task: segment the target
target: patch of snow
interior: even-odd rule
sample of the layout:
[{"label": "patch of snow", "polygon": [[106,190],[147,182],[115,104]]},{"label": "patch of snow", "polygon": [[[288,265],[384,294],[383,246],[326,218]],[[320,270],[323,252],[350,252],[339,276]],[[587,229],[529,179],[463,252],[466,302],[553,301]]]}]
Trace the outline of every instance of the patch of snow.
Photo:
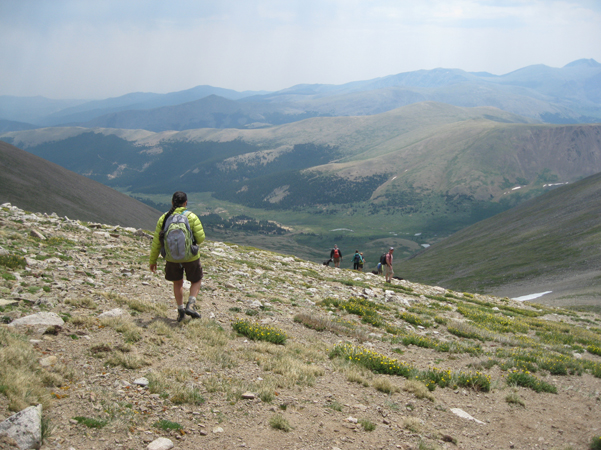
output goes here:
[{"label": "patch of snow", "polygon": [[521,189],[522,186],[518,186],[516,187],[515,187],[511,189],[512,191],[516,190]]},{"label": "patch of snow", "polygon": [[354,232],[353,230],[344,228],[340,228],[336,229],[329,230],[332,231],[347,231]]},{"label": "patch of snow", "polygon": [[527,301],[535,299],[552,292],[553,291],[544,291],[546,292],[532,294],[518,297],[516,298],[512,298],[512,300],[521,301]]},{"label": "patch of snow", "polygon": [[414,234],[414,236],[421,236],[422,233],[421,232],[419,233]]},{"label": "patch of snow", "polygon": [[430,244],[421,244],[421,246],[425,248],[429,248],[430,246]]}]

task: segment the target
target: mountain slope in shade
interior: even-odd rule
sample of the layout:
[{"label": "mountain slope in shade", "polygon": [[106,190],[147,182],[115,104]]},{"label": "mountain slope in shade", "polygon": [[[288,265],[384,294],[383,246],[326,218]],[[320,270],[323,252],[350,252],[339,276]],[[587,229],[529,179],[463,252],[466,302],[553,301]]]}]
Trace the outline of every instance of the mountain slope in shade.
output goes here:
[{"label": "mountain slope in shade", "polygon": [[601,173],[575,183],[558,188],[512,209],[471,226],[434,245],[415,257],[399,264],[399,272],[405,277],[412,280],[437,284],[449,288],[482,292],[493,292],[497,295],[515,297],[551,291],[544,296],[544,303],[565,305],[601,305]]},{"label": "mountain slope in shade", "polygon": [[77,174],[4,142],[0,142],[0,203],[8,202],[19,205],[29,211],[50,213],[55,212],[59,215],[81,220],[119,225],[153,229],[160,214],[158,211],[140,202],[92,180]]}]

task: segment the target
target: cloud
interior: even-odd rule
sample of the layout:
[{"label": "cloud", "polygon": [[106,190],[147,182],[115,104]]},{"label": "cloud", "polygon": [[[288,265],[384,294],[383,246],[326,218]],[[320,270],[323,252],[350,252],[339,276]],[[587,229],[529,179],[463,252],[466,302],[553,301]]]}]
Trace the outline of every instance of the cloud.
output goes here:
[{"label": "cloud", "polygon": [[179,1],[105,0],[98,2],[71,0],[21,0],[17,2],[0,2],[0,94],[35,95],[63,98],[102,98],[137,91],[168,92],[205,84],[241,90],[276,90],[300,83],[341,83],[413,70],[446,67],[505,73],[527,65],[541,63],[558,67],[578,58],[594,58],[601,61],[601,9],[596,1],[547,1],[423,0],[419,2],[399,0],[323,0],[285,1],[267,0]]}]

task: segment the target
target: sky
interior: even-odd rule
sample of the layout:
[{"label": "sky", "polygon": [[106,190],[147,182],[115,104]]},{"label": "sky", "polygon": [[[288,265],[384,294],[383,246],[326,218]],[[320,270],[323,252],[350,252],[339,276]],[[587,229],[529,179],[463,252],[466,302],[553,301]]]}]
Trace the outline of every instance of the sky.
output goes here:
[{"label": "sky", "polygon": [[0,95],[41,96],[58,99],[101,99],[136,92],[166,93],[207,85],[243,91],[274,91],[305,83],[340,84],[417,70],[441,67],[503,74],[533,64],[560,67],[579,58],[593,58],[601,63],[601,0],[593,0],[201,0],[0,0]]}]

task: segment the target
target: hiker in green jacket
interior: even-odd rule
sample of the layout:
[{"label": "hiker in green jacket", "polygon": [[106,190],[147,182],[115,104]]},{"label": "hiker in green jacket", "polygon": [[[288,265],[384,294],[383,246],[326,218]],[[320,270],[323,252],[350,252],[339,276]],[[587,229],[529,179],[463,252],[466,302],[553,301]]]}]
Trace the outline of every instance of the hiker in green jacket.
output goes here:
[{"label": "hiker in green jacket", "polygon": [[[200,290],[203,273],[197,246],[205,240],[205,234],[200,219],[193,213],[186,210],[187,202],[187,196],[184,192],[178,191],[173,194],[171,209],[160,217],[155,228],[150,254],[150,270],[155,274],[157,267],[157,260],[160,253],[166,259],[165,270],[165,279],[173,283],[173,289],[178,311],[177,322],[181,322],[186,314],[194,318],[201,318],[200,313],[196,311],[196,298]],[[184,215],[187,219],[192,236],[188,236],[188,241],[195,241],[196,247],[186,248],[186,258],[175,260],[170,251],[165,246],[170,247],[168,236],[168,243],[164,240],[167,229],[163,229],[164,224],[170,227],[170,223],[175,220],[175,215]],[[188,301],[184,308],[183,302],[183,288],[184,282],[183,277],[185,271],[187,281],[191,283]]]}]

